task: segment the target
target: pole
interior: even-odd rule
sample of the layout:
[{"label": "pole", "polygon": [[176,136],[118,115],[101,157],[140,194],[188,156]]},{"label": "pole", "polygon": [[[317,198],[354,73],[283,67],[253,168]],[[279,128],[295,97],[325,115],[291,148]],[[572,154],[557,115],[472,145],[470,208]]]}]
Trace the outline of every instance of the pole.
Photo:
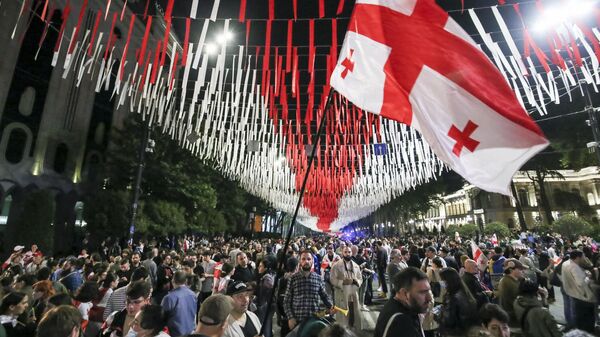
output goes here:
[{"label": "pole", "polygon": [[279,258],[276,276],[274,282],[273,291],[269,299],[266,312],[262,319],[263,323],[259,335],[264,336],[266,325],[265,323],[269,317],[273,315],[272,310],[273,302],[280,277],[283,273],[283,269],[287,252],[291,239],[298,213],[301,206],[303,197],[311,168],[314,160],[319,141],[325,125],[326,112],[331,102],[334,90],[330,89],[316,135],[314,137],[313,146],[311,152],[311,156],[308,162],[306,172],[304,176],[302,185],[295,210],[288,231],[285,243],[281,256]]},{"label": "pole", "polygon": [[588,86],[583,79],[579,81],[581,87],[585,90],[585,94],[586,104],[585,109],[588,114],[593,135],[595,144],[594,149],[597,159],[597,160],[600,165],[600,131],[598,121],[598,117],[593,105],[591,97]]},{"label": "pole", "polygon": [[133,238],[135,231],[135,223],[138,207],[139,198],[140,194],[143,171],[145,164],[145,153],[148,145],[150,130],[149,124],[144,123],[143,136],[142,141],[140,145],[138,156],[138,164],[133,197],[131,213],[129,233],[129,244],[133,244]]}]

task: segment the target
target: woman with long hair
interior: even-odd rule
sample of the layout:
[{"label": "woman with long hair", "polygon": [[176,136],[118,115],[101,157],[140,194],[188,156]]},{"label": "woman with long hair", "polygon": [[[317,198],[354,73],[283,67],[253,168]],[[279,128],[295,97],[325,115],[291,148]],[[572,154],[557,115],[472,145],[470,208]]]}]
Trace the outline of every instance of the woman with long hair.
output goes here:
[{"label": "woman with long hair", "polygon": [[24,322],[18,319],[23,315],[29,307],[28,302],[28,298],[26,294],[19,292],[11,292],[4,296],[0,305],[0,323],[4,328],[8,336],[13,337],[33,337],[35,333],[35,324],[31,322]]},{"label": "woman with long hair", "polygon": [[46,310],[48,303],[49,298],[56,294],[55,290],[51,281],[47,280],[42,280],[44,281],[39,281],[33,285],[33,314],[35,318],[36,322],[39,322]]},{"label": "woman with long hair", "polygon": [[441,310],[441,314],[438,319],[440,326],[440,332],[445,336],[469,336],[476,332],[478,323],[477,318],[477,304],[474,297],[461,279],[458,272],[452,268],[445,268],[440,271],[441,287],[446,289]]}]

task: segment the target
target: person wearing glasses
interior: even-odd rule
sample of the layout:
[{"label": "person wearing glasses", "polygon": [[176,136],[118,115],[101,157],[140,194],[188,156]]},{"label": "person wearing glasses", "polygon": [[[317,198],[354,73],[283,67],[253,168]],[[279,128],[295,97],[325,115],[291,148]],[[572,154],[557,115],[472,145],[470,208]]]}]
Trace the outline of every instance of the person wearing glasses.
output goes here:
[{"label": "person wearing glasses", "polygon": [[150,304],[151,286],[147,281],[136,281],[128,286],[126,294],[126,305],[123,310],[112,313],[107,319],[103,327],[101,335],[103,337],[122,337],[126,335],[132,326],[135,317],[145,305]]}]

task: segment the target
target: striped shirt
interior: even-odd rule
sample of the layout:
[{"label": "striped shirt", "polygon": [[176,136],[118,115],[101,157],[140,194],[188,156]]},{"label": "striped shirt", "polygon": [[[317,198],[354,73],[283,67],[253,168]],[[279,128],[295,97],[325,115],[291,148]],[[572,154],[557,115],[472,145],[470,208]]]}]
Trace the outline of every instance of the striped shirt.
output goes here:
[{"label": "striped shirt", "polygon": [[103,315],[103,319],[106,320],[110,314],[114,312],[123,310],[126,306],[126,293],[128,285],[126,285],[113,291],[108,299]]},{"label": "striped shirt", "polygon": [[306,277],[303,272],[298,272],[290,278],[284,301],[284,307],[286,315],[289,319],[294,319],[300,322],[310,317],[320,309],[320,305],[319,296],[327,308],[331,308],[333,305],[331,300],[325,289],[324,282],[318,274],[312,272]]}]

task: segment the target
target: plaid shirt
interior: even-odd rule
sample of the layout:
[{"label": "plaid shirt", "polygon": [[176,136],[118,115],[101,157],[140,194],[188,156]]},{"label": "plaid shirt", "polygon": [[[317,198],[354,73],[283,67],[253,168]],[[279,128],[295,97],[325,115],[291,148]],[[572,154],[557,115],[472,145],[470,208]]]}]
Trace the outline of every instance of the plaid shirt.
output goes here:
[{"label": "plaid shirt", "polygon": [[310,317],[319,310],[319,296],[329,309],[333,306],[330,296],[326,293],[324,283],[320,276],[312,271],[307,277],[302,272],[298,272],[290,278],[284,300],[284,307],[286,315],[288,319],[294,319],[300,322]]}]

